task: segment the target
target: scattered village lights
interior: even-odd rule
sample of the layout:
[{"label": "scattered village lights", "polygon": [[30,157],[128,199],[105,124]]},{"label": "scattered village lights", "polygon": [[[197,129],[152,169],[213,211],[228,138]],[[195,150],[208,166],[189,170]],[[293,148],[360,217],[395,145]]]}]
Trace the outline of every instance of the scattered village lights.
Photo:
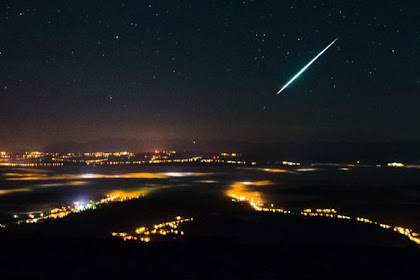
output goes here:
[{"label": "scattered village lights", "polygon": [[[18,224],[30,224],[37,223],[44,220],[51,219],[59,219],[67,217],[68,215],[78,213],[89,210],[94,210],[102,205],[114,202],[122,202],[138,198],[146,195],[146,193],[142,191],[130,193],[118,192],[119,191],[111,193],[104,198],[98,201],[93,201],[91,200],[87,203],[82,203],[77,201],[72,204],[74,205],[64,206],[60,207],[51,209],[47,211],[35,214],[33,213],[29,214],[27,219],[22,219],[15,222]],[[15,214],[14,217],[16,219],[19,217]]]},{"label": "scattered village lights", "polygon": [[168,236],[171,237],[182,236],[186,233],[178,228],[182,224],[188,222],[192,222],[194,218],[182,218],[181,216],[177,216],[174,220],[155,224],[149,227],[142,226],[135,229],[134,232],[112,232],[111,235],[122,239],[125,241],[128,240],[135,240],[147,243],[153,240],[153,238]]},{"label": "scattered village lights", "polygon": [[256,165],[256,162],[248,162],[241,159],[241,154],[235,153],[228,153],[224,152],[219,155],[214,155],[209,157],[197,155],[198,156],[190,156],[179,154],[175,151],[171,150],[155,150],[153,154],[149,156],[147,155],[143,156],[128,151],[112,152],[96,152],[74,153],[55,153],[34,151],[26,152],[23,154],[14,154],[6,152],[0,152],[0,166],[19,167],[41,167],[60,166],[78,164],[82,164],[90,166],[103,165],[136,165],[182,163],[193,163],[208,164],[212,163],[245,165],[249,164]]},{"label": "scattered village lights", "polygon": [[[257,181],[253,182],[236,182],[230,185],[230,189],[226,192],[233,202],[247,202],[255,211],[268,212],[287,214],[295,214],[294,212],[280,208],[275,208],[271,202],[269,208],[262,198],[262,196],[259,192],[250,190],[247,186],[263,186],[272,184],[268,181]],[[338,213],[336,209],[331,209],[327,208],[325,209],[305,209],[298,213],[295,213],[307,217],[322,217],[349,220],[371,224],[379,226],[385,229],[392,230],[407,237],[413,242],[420,245],[420,234],[415,232],[412,230],[404,227],[394,226],[370,220],[366,218],[360,217],[353,218],[349,216]]]},{"label": "scattered village lights", "polygon": [[[377,222],[367,218],[359,217],[352,217],[339,213],[334,209],[307,209],[294,213],[293,211],[275,207],[274,203],[266,203],[257,187],[271,185],[271,181],[265,181],[243,181],[231,183],[227,193],[233,202],[246,202],[256,211],[300,215],[306,217],[320,217],[350,220],[379,226],[385,229],[392,230],[407,237],[413,242],[420,244],[419,234],[408,228]],[[55,160],[59,159],[80,162],[87,164],[136,164],[137,161],[132,160],[136,155],[127,151],[111,153],[100,152],[76,154],[71,153],[63,154],[37,152],[39,151],[26,152],[19,157],[18,163],[9,161],[14,155],[4,151],[0,151],[0,164],[8,166],[62,166],[65,161],[50,163],[41,162],[43,158],[48,157]],[[91,201],[87,202],[77,201],[69,206],[58,207],[41,213],[30,213],[24,218],[16,214],[12,215],[17,224],[36,223],[48,219],[60,219],[72,214],[95,209],[103,204],[114,202],[120,202],[144,196],[145,192],[126,193],[122,191],[110,194],[99,201]],[[19,174],[10,172],[5,176],[5,180],[16,181],[25,180],[67,180],[78,185],[77,179],[120,178],[163,178],[180,177],[201,176],[207,173],[187,172],[141,173],[113,174],[97,174],[93,173],[77,174],[62,174],[49,177],[44,174],[27,173],[23,176]],[[184,158],[175,157],[177,151],[162,151],[156,150],[152,155],[141,160],[137,164],[150,164],[186,162],[248,164],[240,159],[241,155],[236,153],[223,153],[207,158],[199,156]],[[178,215],[174,221],[154,225],[152,230],[145,227],[140,227],[134,230],[134,233],[113,233],[113,235],[125,239],[132,239],[150,243],[152,235],[184,235],[177,228],[180,223],[192,221],[192,219],[183,219]],[[318,168],[301,168],[299,162],[283,161],[283,165],[292,167],[294,166],[300,167],[293,169],[287,167],[283,169],[277,168],[270,168],[260,169],[266,172],[275,173],[313,171]],[[403,168],[414,168],[419,166],[408,165],[398,162],[391,162],[385,165],[374,165],[378,168],[398,167]],[[343,170],[362,166],[353,164],[342,165],[336,164],[328,164]],[[7,226],[0,223],[1,229]],[[36,160],[28,164],[27,160]],[[122,161],[114,160],[122,157]],[[21,160],[26,162],[19,162]]]}]

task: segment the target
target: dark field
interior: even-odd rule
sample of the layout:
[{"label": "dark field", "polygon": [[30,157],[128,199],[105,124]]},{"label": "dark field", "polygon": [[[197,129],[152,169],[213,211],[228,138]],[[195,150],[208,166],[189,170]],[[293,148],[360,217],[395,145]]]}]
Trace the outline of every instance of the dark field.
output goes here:
[{"label": "dark field", "polygon": [[[2,170],[0,209],[2,214],[0,222],[8,226],[0,230],[2,271],[6,279],[57,277],[81,278],[120,277],[129,275],[195,279],[233,278],[274,279],[289,275],[310,279],[325,275],[335,275],[339,278],[365,276],[392,278],[418,275],[420,256],[417,244],[391,229],[384,229],[375,224],[357,222],[354,218],[361,217],[395,226],[402,226],[418,232],[420,228],[420,170],[365,167],[356,167],[345,170],[331,167],[317,169],[297,168],[275,173],[275,169],[241,169],[229,167],[142,167],[94,168],[68,167],[45,170]],[[16,225],[15,221],[46,210],[79,201],[98,200],[116,190],[128,192],[144,192],[145,196],[127,201],[104,204],[95,209],[71,214],[62,219],[47,219],[37,223]],[[132,232],[136,228],[173,220],[175,216],[194,217],[194,221],[179,225],[185,235],[152,236],[150,244],[136,240],[124,240],[112,236],[111,232]],[[231,192],[259,199],[260,204],[290,210],[291,213],[256,212],[246,200],[233,202],[229,196]],[[351,216],[351,220],[323,217],[305,217],[299,213],[306,208],[334,208],[340,213]],[[26,190],[14,192],[17,188]]]}]

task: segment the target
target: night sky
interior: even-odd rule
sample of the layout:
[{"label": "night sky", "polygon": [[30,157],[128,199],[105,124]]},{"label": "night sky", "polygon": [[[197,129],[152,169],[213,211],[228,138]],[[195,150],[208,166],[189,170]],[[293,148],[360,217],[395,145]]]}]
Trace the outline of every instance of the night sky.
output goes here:
[{"label": "night sky", "polygon": [[[0,149],[19,146],[38,147],[62,141],[89,141],[105,138],[150,139],[184,139],[188,141],[221,140],[266,141],[381,141],[420,140],[419,120],[420,88],[420,7],[413,1],[278,1],[203,1],[80,1],[20,1],[0,1]],[[339,40],[298,79],[279,96],[275,93],[309,61],[339,35]]]}]

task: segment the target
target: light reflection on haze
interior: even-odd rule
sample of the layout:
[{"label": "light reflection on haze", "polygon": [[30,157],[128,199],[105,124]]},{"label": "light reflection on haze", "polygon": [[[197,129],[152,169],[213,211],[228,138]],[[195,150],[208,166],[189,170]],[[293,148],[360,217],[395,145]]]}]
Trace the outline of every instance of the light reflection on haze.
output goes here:
[{"label": "light reflection on haze", "polygon": [[278,169],[266,168],[262,170],[264,170],[264,171],[272,173],[285,173],[290,171],[283,169]]},{"label": "light reflection on haze", "polygon": [[197,183],[212,184],[218,183],[220,181],[214,180],[200,180],[195,182],[197,182]]},{"label": "light reflection on haze", "polygon": [[314,168],[301,168],[296,170],[299,172],[312,172],[317,171],[320,169]]},{"label": "light reflection on haze", "polygon": [[235,182],[229,186],[229,188],[226,193],[227,195],[233,199],[235,199],[241,201],[247,201],[252,205],[260,205],[264,204],[264,201],[260,192],[258,191],[252,190],[248,187],[253,186],[264,186],[272,184],[270,181],[266,180],[262,181],[258,181],[252,182],[247,181],[241,182]]},{"label": "light reflection on haze", "polygon": [[80,186],[88,184],[88,182],[86,181],[69,181],[71,182],[55,183],[51,183],[35,185],[37,187],[46,188],[53,187],[70,186]]},{"label": "light reflection on haze", "polygon": [[17,189],[12,189],[0,190],[0,195],[5,195],[15,193],[24,192],[28,192],[32,190],[29,188],[15,188]]},{"label": "light reflection on haze", "polygon": [[8,173],[2,174],[6,177],[5,180],[12,181],[24,181],[47,180],[63,180],[98,179],[162,179],[174,177],[186,177],[203,176],[208,175],[211,173],[188,172],[178,172],[156,173],[148,173],[142,172],[140,173],[131,173],[109,174],[98,174],[94,173],[76,174],[61,174],[55,175],[45,174],[23,173]]},{"label": "light reflection on haze", "polygon": [[26,192],[30,192],[35,191],[39,189],[50,188],[60,187],[71,186],[82,186],[88,184],[88,182],[86,181],[67,181],[69,182],[57,183],[39,184],[24,188],[7,189],[3,190],[0,189],[0,195],[6,195],[16,193]]},{"label": "light reflection on haze", "polygon": [[132,199],[136,197],[138,197],[143,196],[147,194],[147,190],[145,189],[139,189],[137,190],[115,190],[109,193],[108,196],[113,196],[126,197]]}]

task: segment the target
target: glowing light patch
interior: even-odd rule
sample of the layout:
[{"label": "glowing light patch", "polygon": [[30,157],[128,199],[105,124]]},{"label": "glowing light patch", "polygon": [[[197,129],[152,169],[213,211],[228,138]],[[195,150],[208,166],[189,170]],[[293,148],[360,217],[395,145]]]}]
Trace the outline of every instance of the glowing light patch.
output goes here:
[{"label": "glowing light patch", "polygon": [[146,195],[147,191],[145,190],[134,190],[130,191],[120,190],[116,190],[108,194],[108,196],[115,196],[126,197],[130,199],[137,197],[143,196]]},{"label": "glowing light patch", "polygon": [[267,168],[265,169],[264,170],[264,171],[272,173],[283,173],[288,172],[288,170],[282,169],[273,169]]},{"label": "glowing light patch", "polygon": [[32,190],[28,188],[18,188],[16,189],[10,189],[4,190],[0,190],[0,195],[4,195],[18,192],[28,192]]},{"label": "glowing light patch", "polygon": [[82,174],[63,174],[57,175],[35,174],[27,174],[20,176],[6,177],[6,180],[11,181],[23,181],[46,180],[62,180],[99,179],[162,179],[172,177],[202,176],[207,175],[211,173],[187,172],[179,172],[157,173],[146,173],[133,173],[111,174],[94,174],[90,173]]},{"label": "glowing light patch", "polygon": [[298,172],[310,172],[317,171],[320,169],[314,168],[303,168],[301,169],[297,169]]},{"label": "glowing light patch", "polygon": [[190,172],[168,172],[163,174],[169,177],[181,177],[198,176],[202,176],[207,175],[206,173]]}]

